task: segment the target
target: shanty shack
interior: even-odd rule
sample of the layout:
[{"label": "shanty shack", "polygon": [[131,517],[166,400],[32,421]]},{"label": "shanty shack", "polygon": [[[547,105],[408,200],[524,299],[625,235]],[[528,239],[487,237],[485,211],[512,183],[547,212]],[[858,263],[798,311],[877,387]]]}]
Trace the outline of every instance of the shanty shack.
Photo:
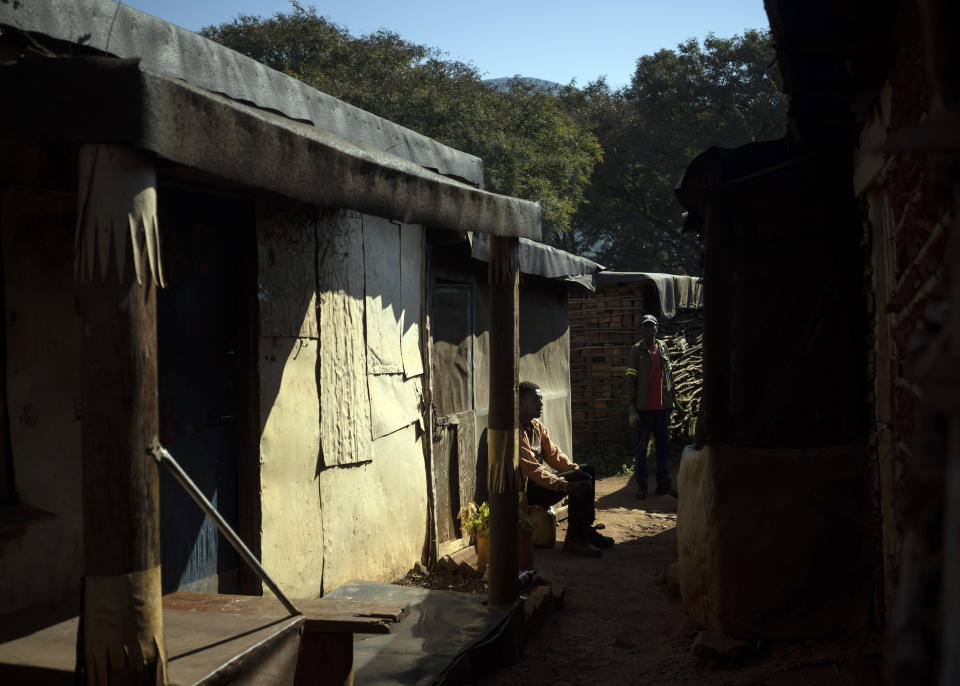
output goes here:
[{"label": "shanty shack", "polygon": [[[444,241],[439,238],[430,245],[428,286],[432,403],[432,492],[437,555],[465,546],[456,517],[460,507],[471,501],[478,503],[487,500],[487,466],[490,387],[484,371],[488,365],[491,347],[486,263],[491,252],[488,236],[474,233],[469,240]],[[518,261],[521,275],[519,297],[519,379],[535,381],[542,389],[544,401],[543,419],[557,444],[569,454],[573,446],[570,325],[568,319],[568,293],[590,292],[594,274],[601,266],[591,261],[527,239],[520,239]]]},{"label": "shanty shack", "polygon": [[[455,517],[461,503],[488,496],[515,503],[516,418],[514,337],[519,335],[519,374],[544,386],[547,418],[562,447],[571,446],[567,279],[592,275],[598,265],[540,245],[539,206],[483,191],[482,161],[337,100],[196,35],[110,0],[0,4],[0,85],[8,98],[0,116],[0,227],[3,273],[0,475],[0,614],[45,603],[75,603],[85,578],[87,600],[131,592],[139,599],[174,590],[262,593],[263,587],[173,478],[156,472],[157,441],[174,457],[290,597],[312,598],[351,578],[395,580],[419,560],[462,545]],[[495,455],[494,483],[486,483],[488,453]]]},{"label": "shanty shack", "polygon": [[885,630],[890,637],[885,663],[888,683],[953,684],[960,679],[958,612],[960,596],[958,393],[957,141],[960,124],[956,33],[960,20],[956,2],[796,3],[767,0],[783,91],[789,96],[789,134],[785,139],[705,152],[690,165],[678,194],[691,226],[705,235],[704,445],[685,455],[681,468],[678,526],[681,591],[689,614],[709,628],[742,636],[807,637]]}]

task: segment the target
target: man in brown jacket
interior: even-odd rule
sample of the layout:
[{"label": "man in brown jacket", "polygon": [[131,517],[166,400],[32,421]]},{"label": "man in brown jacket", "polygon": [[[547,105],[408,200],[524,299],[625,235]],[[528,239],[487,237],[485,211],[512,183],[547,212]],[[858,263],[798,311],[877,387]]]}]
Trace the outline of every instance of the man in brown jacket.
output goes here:
[{"label": "man in brown jacket", "polygon": [[[569,494],[569,514],[567,534],[563,546],[566,552],[600,558],[602,548],[610,548],[614,542],[612,538],[600,534],[593,525],[595,516],[594,501],[594,470],[590,465],[573,463],[552,441],[546,428],[538,419],[542,415],[543,403],[542,392],[537,384],[525,380],[519,386],[519,420],[521,432],[519,464],[528,504],[546,507],[558,502]],[[557,474],[547,470],[545,464],[555,469]]]}]

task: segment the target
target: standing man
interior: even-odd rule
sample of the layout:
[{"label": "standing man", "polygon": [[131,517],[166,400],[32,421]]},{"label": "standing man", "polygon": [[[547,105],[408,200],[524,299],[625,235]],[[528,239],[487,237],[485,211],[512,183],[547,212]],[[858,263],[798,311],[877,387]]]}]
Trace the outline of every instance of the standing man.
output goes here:
[{"label": "standing man", "polygon": [[630,352],[628,368],[626,372],[626,395],[629,406],[630,425],[636,427],[635,466],[634,474],[637,484],[637,498],[646,498],[648,494],[648,472],[646,456],[650,435],[654,435],[656,451],[656,495],[669,494],[676,497],[676,492],[671,484],[669,470],[669,420],[674,397],[674,386],[668,350],[664,342],[656,338],[658,323],[654,315],[645,315],[641,321],[641,340],[634,344]]},{"label": "standing man", "polygon": [[[591,465],[573,463],[552,441],[546,428],[538,419],[542,415],[543,403],[542,392],[537,384],[526,381],[519,383],[519,422],[521,430],[519,465],[527,504],[547,507],[556,503],[569,493],[569,515],[567,532],[563,547],[566,552],[600,558],[602,548],[610,548],[614,543],[613,539],[599,533],[593,525],[595,514],[594,504],[595,492],[594,484],[595,472]],[[545,463],[559,472],[555,474],[544,468]]]}]

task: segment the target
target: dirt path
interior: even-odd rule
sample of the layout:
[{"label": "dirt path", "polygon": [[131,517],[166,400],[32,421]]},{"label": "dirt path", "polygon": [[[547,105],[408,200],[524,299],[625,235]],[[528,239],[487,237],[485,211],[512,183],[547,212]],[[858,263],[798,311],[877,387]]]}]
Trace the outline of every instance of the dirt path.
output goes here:
[{"label": "dirt path", "polygon": [[565,533],[562,526],[555,549],[535,549],[536,565],[542,576],[567,586],[566,606],[547,621],[527,643],[522,661],[512,667],[492,673],[477,684],[484,686],[509,685],[539,686],[642,684],[669,686],[676,684],[731,684],[741,686],[818,686],[864,686],[876,683],[876,639],[872,637],[843,641],[787,643],[761,646],[760,655],[738,669],[708,670],[690,652],[697,628],[687,616],[678,597],[672,595],[663,581],[664,567],[676,558],[676,500],[669,496],[652,496],[642,501],[634,498],[634,487],[627,477],[613,477],[597,481],[597,519],[616,543],[600,560],[564,554],[559,543]]}]

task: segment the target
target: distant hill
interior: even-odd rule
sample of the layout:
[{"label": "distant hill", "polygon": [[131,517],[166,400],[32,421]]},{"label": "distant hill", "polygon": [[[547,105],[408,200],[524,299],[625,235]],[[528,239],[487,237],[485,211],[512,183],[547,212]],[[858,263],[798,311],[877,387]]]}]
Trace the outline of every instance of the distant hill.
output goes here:
[{"label": "distant hill", "polygon": [[564,85],[559,83],[531,77],[506,77],[504,78],[483,79],[483,83],[492,89],[504,92],[509,89],[511,82],[518,80],[525,85],[542,92],[555,95],[559,94]]}]

